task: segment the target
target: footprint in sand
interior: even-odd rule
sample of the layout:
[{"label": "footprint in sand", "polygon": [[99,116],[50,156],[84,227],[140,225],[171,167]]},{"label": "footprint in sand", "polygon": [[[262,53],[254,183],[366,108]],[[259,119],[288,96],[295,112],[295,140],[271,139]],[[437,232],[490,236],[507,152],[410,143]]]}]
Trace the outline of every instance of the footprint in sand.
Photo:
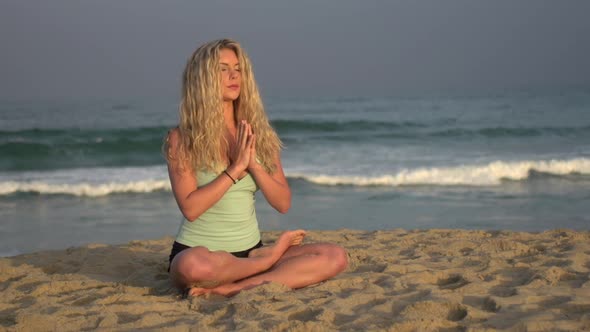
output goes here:
[{"label": "footprint in sand", "polygon": [[471,254],[473,251],[474,253],[474,249],[469,247],[465,247],[459,250],[459,251],[463,256],[467,256]]},{"label": "footprint in sand", "polygon": [[566,259],[551,259],[547,261],[541,265],[547,267],[553,266],[560,267],[564,267],[572,265],[572,260]]},{"label": "footprint in sand", "polygon": [[502,280],[502,286],[508,287],[512,287],[525,285],[532,281],[535,276],[535,272],[530,269],[526,267],[518,267],[516,268],[509,268],[499,271],[500,276],[500,280]]},{"label": "footprint in sand", "polygon": [[380,298],[382,299],[373,299],[365,303],[362,303],[355,306],[352,309],[353,312],[370,312],[372,308],[383,304],[387,302],[388,302],[388,300],[384,298]]},{"label": "footprint in sand", "polygon": [[19,300],[12,301],[16,304],[20,304],[21,308],[24,308],[29,307],[36,303],[37,301],[37,299],[33,296],[25,296],[21,298],[17,299]]},{"label": "footprint in sand", "polygon": [[438,280],[437,283],[439,289],[447,289],[452,290],[457,289],[464,286],[468,284],[469,282],[459,275],[450,275],[450,276]]},{"label": "footprint in sand", "polygon": [[444,303],[428,301],[423,302],[418,302],[410,305],[402,311],[401,315],[408,319],[418,319],[422,320],[427,319],[443,319],[456,322],[465,318],[468,313],[467,309],[463,306],[457,303],[452,303],[448,302]]},{"label": "footprint in sand", "polygon": [[487,312],[495,312],[499,311],[500,307],[491,297],[464,296],[462,303],[470,306],[475,307]]},{"label": "footprint in sand", "polygon": [[563,252],[570,251],[574,249],[574,247],[571,243],[565,242],[561,244],[560,244],[556,247],[559,252]]},{"label": "footprint in sand", "polygon": [[481,308],[485,311],[490,312],[496,312],[500,310],[500,306],[496,303],[496,301],[489,297],[485,297],[487,298],[484,298],[481,304]]},{"label": "footprint in sand", "polygon": [[336,313],[334,317],[333,322],[336,326],[340,326],[346,324],[347,324],[359,318],[359,316],[355,315],[349,315]]},{"label": "footprint in sand", "polygon": [[590,304],[571,304],[566,306],[562,310],[561,308],[561,312],[569,316],[573,316],[572,318],[578,319],[582,317],[580,316],[587,315],[590,311]]},{"label": "footprint in sand", "polygon": [[372,272],[376,272],[380,273],[384,271],[387,267],[387,265],[385,264],[370,264],[368,265],[362,265],[357,267],[354,271],[354,272],[359,273]]},{"label": "footprint in sand", "polygon": [[117,324],[121,325],[124,324],[134,322],[138,320],[143,316],[141,315],[137,315],[126,313],[125,313],[119,312],[121,313],[116,313],[118,318],[117,320]]},{"label": "footprint in sand", "polygon": [[16,317],[16,310],[11,310],[10,309],[6,310],[0,311],[0,329],[9,327],[13,326],[17,324]]},{"label": "footprint in sand", "polygon": [[551,296],[539,302],[538,303],[539,307],[546,309],[548,309],[552,307],[558,306],[568,302],[572,299],[568,296]]},{"label": "footprint in sand", "polygon": [[494,296],[501,297],[509,297],[517,295],[518,293],[516,288],[509,287],[503,286],[495,286],[491,288],[490,289],[490,294]]},{"label": "footprint in sand", "polygon": [[25,275],[21,275],[19,276],[13,277],[1,282],[0,283],[0,291],[3,291],[10,287],[12,284],[17,282],[27,276]]},{"label": "footprint in sand", "polygon": [[288,316],[288,320],[294,320],[301,321],[305,322],[313,320],[319,315],[323,312],[323,309],[305,309],[305,310],[294,313]]},{"label": "footprint in sand", "polygon": [[31,292],[40,285],[46,284],[48,282],[42,281],[34,281],[36,282],[32,282],[20,285],[21,286],[16,287],[17,290],[27,293],[29,293]]},{"label": "footprint in sand", "polygon": [[100,295],[90,295],[88,296],[82,297],[71,303],[71,305],[76,306],[85,306],[103,297],[99,296]]},{"label": "footprint in sand", "polygon": [[400,299],[403,301],[408,302],[415,302],[423,300],[431,295],[432,291],[427,289],[425,290],[421,290],[412,292],[407,295],[403,295]]},{"label": "footprint in sand", "polygon": [[399,253],[399,255],[408,257],[408,258],[416,256],[415,255],[415,249],[413,248],[410,248],[402,250]]}]

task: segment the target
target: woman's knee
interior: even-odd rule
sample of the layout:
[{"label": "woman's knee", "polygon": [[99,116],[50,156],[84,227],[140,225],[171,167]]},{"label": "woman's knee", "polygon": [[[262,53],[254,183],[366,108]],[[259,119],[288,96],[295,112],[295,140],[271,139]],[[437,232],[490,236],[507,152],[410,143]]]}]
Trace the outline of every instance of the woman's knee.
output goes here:
[{"label": "woman's knee", "polygon": [[216,270],[208,256],[211,253],[205,248],[193,248],[185,253],[184,252],[178,255],[172,263],[173,267],[186,282],[205,281],[214,280],[215,276]]},{"label": "woman's knee", "polygon": [[343,247],[334,244],[330,244],[329,254],[331,262],[337,272],[335,273],[339,273],[345,270],[348,266],[348,257],[347,253]]},{"label": "woman's knee", "polygon": [[330,243],[326,243],[321,246],[321,255],[324,259],[324,266],[329,267],[330,274],[335,275],[341,272],[347,268],[348,264],[348,256],[346,252],[343,247]]}]

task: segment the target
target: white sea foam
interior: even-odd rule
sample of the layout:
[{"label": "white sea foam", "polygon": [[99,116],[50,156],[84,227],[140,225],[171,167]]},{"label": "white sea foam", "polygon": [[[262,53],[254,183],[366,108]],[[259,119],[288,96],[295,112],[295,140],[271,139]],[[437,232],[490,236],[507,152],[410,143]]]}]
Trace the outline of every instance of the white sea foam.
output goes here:
[{"label": "white sea foam", "polygon": [[423,185],[430,185],[451,186],[455,185],[480,186],[499,185],[502,180],[513,180],[517,181],[527,179],[533,171],[557,175],[580,174],[590,174],[590,159],[580,158],[568,160],[528,161],[516,161],[512,162],[502,161],[497,161],[484,165],[464,165],[453,167],[442,167],[407,169],[402,170],[394,174],[369,177],[357,176],[342,176],[298,174],[290,174],[290,177],[303,179],[312,183],[324,185],[384,186]]},{"label": "white sea foam", "polygon": [[28,172],[0,174],[0,195],[8,195],[21,192],[30,192],[42,194],[59,194],[96,197],[119,193],[146,193],[163,190],[170,190],[170,184],[164,166],[150,166],[146,167],[100,168],[88,168],[48,171],[32,171]]},{"label": "white sea foam", "polygon": [[147,193],[162,190],[170,190],[170,184],[168,180],[147,180],[143,181],[118,183],[90,184],[91,183],[67,184],[52,184],[38,181],[30,182],[6,182],[0,183],[0,195],[7,195],[19,192],[32,192],[44,194],[62,194],[80,196],[89,196],[91,197],[104,196],[116,193]]},{"label": "white sea foam", "polygon": [[[556,175],[581,174],[590,174],[590,159],[579,158],[568,160],[527,161],[497,161],[483,165],[464,165],[452,167],[442,167],[405,169],[395,173],[375,176],[331,175],[296,173],[287,173],[289,178],[297,178],[320,185],[385,186],[420,185],[454,186],[480,186],[499,185],[503,179],[518,181],[527,179],[533,171]],[[6,175],[0,176],[0,196],[23,192],[30,192],[42,194],[59,194],[95,197],[119,193],[146,193],[172,190],[164,167],[158,166],[131,168],[102,168],[20,173],[17,179]]]}]

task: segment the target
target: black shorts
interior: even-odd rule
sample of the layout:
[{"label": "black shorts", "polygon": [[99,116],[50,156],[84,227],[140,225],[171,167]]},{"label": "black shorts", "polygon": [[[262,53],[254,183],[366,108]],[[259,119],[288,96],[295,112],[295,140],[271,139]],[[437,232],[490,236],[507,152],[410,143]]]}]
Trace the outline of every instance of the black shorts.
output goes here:
[{"label": "black shorts", "polygon": [[[175,241],[173,244],[170,255],[169,256],[169,263],[168,272],[170,272],[170,266],[173,259],[177,254],[184,250],[191,248],[192,247],[182,244],[181,244]],[[259,241],[256,245],[249,249],[242,251],[236,252],[232,252],[230,253],[236,257],[243,258],[244,258],[248,257],[249,253],[253,250],[262,247],[263,245],[261,241]]]}]

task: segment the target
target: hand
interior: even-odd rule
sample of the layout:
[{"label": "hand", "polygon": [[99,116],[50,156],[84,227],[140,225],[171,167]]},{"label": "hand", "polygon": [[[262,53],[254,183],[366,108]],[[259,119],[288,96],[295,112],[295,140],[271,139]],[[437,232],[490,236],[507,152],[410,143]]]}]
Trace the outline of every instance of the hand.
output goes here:
[{"label": "hand", "polygon": [[255,139],[252,133],[251,127],[244,119],[238,124],[238,128],[237,134],[236,141],[232,148],[230,152],[230,157],[232,161],[232,167],[236,168],[238,172],[242,172],[248,168],[251,162],[251,159],[253,143]]}]

